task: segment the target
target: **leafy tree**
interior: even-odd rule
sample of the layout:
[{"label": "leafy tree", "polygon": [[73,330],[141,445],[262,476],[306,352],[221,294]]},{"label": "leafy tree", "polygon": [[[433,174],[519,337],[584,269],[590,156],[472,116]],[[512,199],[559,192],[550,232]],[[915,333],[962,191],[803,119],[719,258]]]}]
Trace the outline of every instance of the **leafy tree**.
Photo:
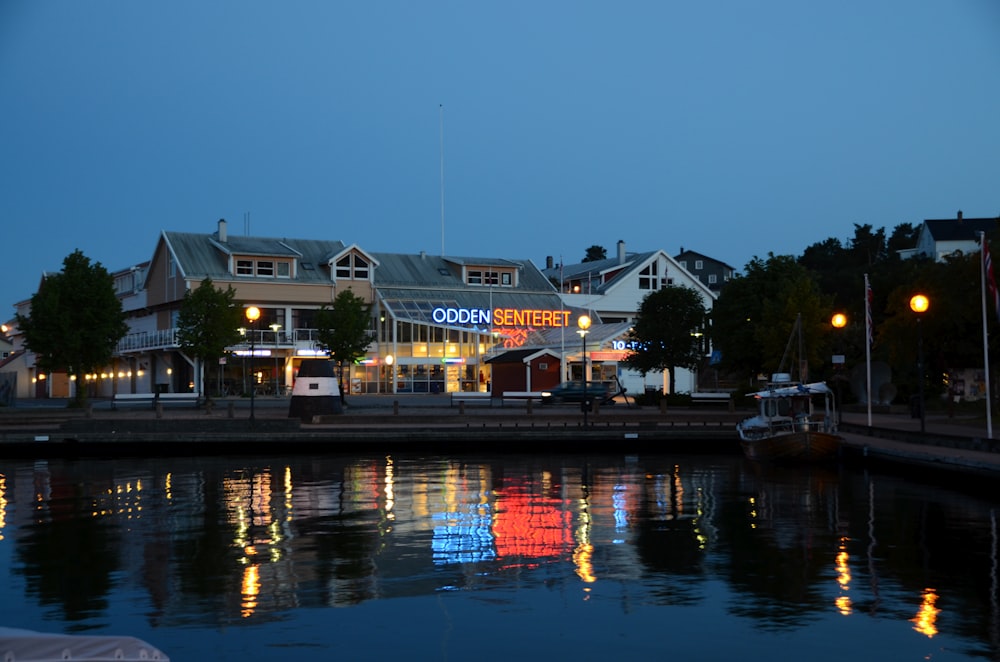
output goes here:
[{"label": "leafy tree", "polygon": [[111,361],[116,345],[128,330],[121,304],[115,292],[113,278],[99,262],[93,263],[78,249],[64,259],[63,268],[59,273],[45,277],[38,290],[31,298],[31,309],[27,316],[17,315],[17,322],[24,335],[25,344],[37,357],[39,368],[46,372],[62,370],[77,378],[77,388],[71,406],[83,407],[88,397],[82,376],[97,371]]},{"label": "leafy tree", "polygon": [[656,370],[668,371],[673,379],[673,370],[679,367],[692,369],[697,367],[704,355],[700,335],[703,331],[706,318],[706,311],[700,294],[686,287],[671,285],[650,293],[643,299],[634,325],[628,336],[637,349],[624,360],[624,364],[644,374]]},{"label": "leafy tree", "polygon": [[582,262],[590,262],[603,260],[607,258],[607,252],[604,247],[597,245],[592,245],[587,249]]},{"label": "leafy tree", "polygon": [[[215,288],[211,279],[206,277],[198,287],[185,293],[179,312],[177,323],[177,341],[182,350],[196,358],[199,363],[199,381],[204,392],[204,365],[209,361],[217,360],[225,355],[226,348],[240,341],[239,328],[242,322],[242,309],[234,302],[236,293],[230,284],[225,291]],[[206,392],[206,401],[210,400]]]},{"label": "leafy tree", "polygon": [[887,256],[889,260],[898,260],[899,258],[897,251],[914,248],[916,244],[919,234],[919,228],[915,227],[910,223],[901,223],[894,227],[892,232],[887,241]]},{"label": "leafy tree", "polygon": [[344,368],[363,356],[371,342],[371,305],[349,290],[342,290],[335,298],[331,309],[325,306],[318,311],[315,320],[318,343],[329,352],[338,367],[339,389],[342,403],[346,402],[346,386],[344,382]]},{"label": "leafy tree", "polygon": [[[746,264],[743,274],[735,277],[722,289],[711,313],[711,336],[713,347],[721,353],[721,367],[751,377],[766,371],[769,366],[776,367],[783,351],[785,341],[798,311],[793,311],[788,318],[777,321],[776,337],[785,336],[780,340],[769,339],[767,325],[776,323],[774,309],[766,320],[764,314],[766,304],[785,296],[789,283],[809,278],[809,272],[791,256],[776,256],[770,253],[766,260],[756,257]],[[762,345],[762,339],[768,346]]]}]

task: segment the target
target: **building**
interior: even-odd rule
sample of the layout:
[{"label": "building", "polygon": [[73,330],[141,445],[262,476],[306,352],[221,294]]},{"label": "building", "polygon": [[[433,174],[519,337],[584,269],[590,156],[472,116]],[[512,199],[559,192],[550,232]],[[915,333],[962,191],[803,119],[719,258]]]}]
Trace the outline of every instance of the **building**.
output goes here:
[{"label": "building", "polygon": [[[494,391],[494,372],[503,373],[496,396],[504,390],[537,391],[571,379],[622,380],[632,393],[648,389],[694,391],[694,378],[681,370],[671,386],[661,374],[642,377],[620,368],[619,363],[628,353],[628,332],[644,295],[672,283],[695,288],[710,308],[716,294],[662,250],[627,255],[622,241],[614,259],[556,267],[550,261],[544,272],[527,259],[380,253],[334,240],[255,237],[229,234],[226,220],[220,220],[213,233],[160,232],[150,259],[111,274],[128,319],[129,333],[119,342],[113,363],[100,373],[81,377],[92,396],[108,397],[118,393],[191,392],[220,396],[246,394],[281,395],[289,393],[301,360],[323,355],[314,321],[318,309],[331,305],[338,293],[347,289],[371,305],[371,343],[365,356],[351,367],[342,387],[351,393],[444,393],[464,391]],[[200,365],[177,344],[177,320],[185,294],[207,279],[220,289],[233,288],[240,306],[260,308],[260,319],[243,329],[243,340],[215,365]],[[31,352],[25,352],[15,368],[17,397],[69,397],[78,386],[70,375],[39,375]],[[594,322],[582,337],[576,322],[585,312]],[[18,304],[18,313],[27,315],[29,301]],[[15,349],[19,342],[15,328],[11,333]]]},{"label": "building", "polygon": [[[341,241],[237,236],[229,234],[226,221],[220,220],[214,233],[161,232],[149,261],[112,274],[131,329],[118,345],[114,364],[100,374],[85,376],[87,387],[94,396],[109,396],[116,393],[203,392],[215,395],[288,393],[301,359],[321,355],[313,319],[319,308],[330,305],[339,292],[347,288],[372,306],[371,342],[366,356],[351,368],[347,389],[355,393],[486,391],[490,385],[490,368],[485,359],[509,349],[536,342],[543,332],[573,325],[579,313],[565,306],[553,286],[529,260],[373,253]],[[261,318],[244,329],[244,340],[216,365],[200,366],[178,346],[176,324],[185,292],[199,286],[207,277],[217,289],[232,286],[241,305],[259,307]],[[68,397],[76,386],[67,375],[39,375],[29,351],[20,369],[19,397]],[[28,314],[31,302],[21,302],[18,312]]]},{"label": "building", "polygon": [[687,369],[676,369],[672,385],[668,374],[661,373],[642,375],[618,365],[628,352],[627,335],[645,296],[669,285],[689,287],[700,295],[706,309],[710,310],[718,294],[663,250],[628,253],[624,241],[618,241],[615,257],[569,265],[555,265],[552,258],[547,258],[544,274],[557,286],[566,306],[587,311],[599,318],[603,323],[592,328],[587,346],[591,348],[592,380],[619,381],[632,393],[653,390],[664,392],[691,392],[696,390],[697,375]]},{"label": "building", "polygon": [[685,250],[682,246],[679,254],[674,257],[675,261],[697,279],[708,286],[711,291],[718,293],[724,284],[733,278],[735,271],[730,265],[695,251]]},{"label": "building", "polygon": [[919,228],[916,245],[912,250],[900,251],[901,258],[928,257],[940,263],[950,256],[973,254],[980,251],[979,236],[982,232],[988,236],[995,232],[1000,224],[1000,218],[964,218],[963,213],[959,210],[955,219],[926,219]]}]

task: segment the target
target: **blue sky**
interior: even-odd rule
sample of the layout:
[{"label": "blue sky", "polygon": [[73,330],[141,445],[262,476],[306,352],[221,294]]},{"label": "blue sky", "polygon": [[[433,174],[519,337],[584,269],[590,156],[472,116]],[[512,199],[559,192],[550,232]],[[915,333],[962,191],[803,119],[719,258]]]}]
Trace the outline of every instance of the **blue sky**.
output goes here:
[{"label": "blue sky", "polygon": [[593,243],[614,251],[619,239],[631,250],[697,250],[740,268],[755,255],[794,254],[827,237],[849,239],[857,222],[885,228],[930,218],[1000,216],[1000,4],[993,0],[759,0],[616,2],[261,1],[1,0],[0,13],[0,223],[5,251],[0,306],[30,297],[44,270],[56,270],[75,248],[114,271],[150,257],[160,230],[210,232],[226,217],[231,233],[263,236],[336,239],[382,251],[519,258],[578,262]]}]

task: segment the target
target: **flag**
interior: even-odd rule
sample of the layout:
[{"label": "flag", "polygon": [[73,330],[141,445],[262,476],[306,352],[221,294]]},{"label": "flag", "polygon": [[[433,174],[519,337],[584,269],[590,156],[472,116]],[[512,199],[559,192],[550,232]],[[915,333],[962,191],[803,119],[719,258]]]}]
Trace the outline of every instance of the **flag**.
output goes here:
[{"label": "flag", "polygon": [[982,245],[983,263],[987,289],[993,301],[998,320],[1000,320],[1000,297],[994,275],[988,244],[984,236],[982,239]]},{"label": "flag", "polygon": [[873,346],[873,329],[871,309],[872,305],[873,295],[866,273],[865,278],[865,324],[868,347]]}]

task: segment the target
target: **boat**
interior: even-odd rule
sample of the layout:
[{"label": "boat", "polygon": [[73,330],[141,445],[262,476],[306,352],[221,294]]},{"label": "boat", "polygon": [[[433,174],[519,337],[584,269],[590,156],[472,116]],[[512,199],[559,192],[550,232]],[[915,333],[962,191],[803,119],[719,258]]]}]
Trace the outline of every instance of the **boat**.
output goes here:
[{"label": "boat", "polygon": [[[742,421],[736,425],[744,455],[753,460],[780,461],[819,461],[835,458],[839,453],[841,438],[837,433],[836,404],[831,389],[823,382],[808,383],[803,377],[809,372],[804,359],[801,315],[798,314],[777,372],[772,375],[765,389],[751,394],[757,401],[757,414]],[[791,353],[796,336],[798,340],[799,381],[793,381],[792,374],[781,371]]]},{"label": "boat", "polygon": [[758,405],[758,413],[740,422],[736,425],[743,451],[749,459],[769,461],[819,461],[837,458],[842,440],[837,433],[835,410],[832,390],[823,382],[806,383],[794,382],[789,373],[775,373],[765,389],[752,394]]}]

